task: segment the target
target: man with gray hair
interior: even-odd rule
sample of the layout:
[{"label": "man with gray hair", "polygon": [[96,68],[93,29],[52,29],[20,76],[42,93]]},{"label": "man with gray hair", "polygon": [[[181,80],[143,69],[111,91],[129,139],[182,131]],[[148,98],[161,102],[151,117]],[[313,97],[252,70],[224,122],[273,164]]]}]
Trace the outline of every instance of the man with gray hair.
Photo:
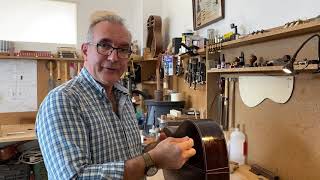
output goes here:
[{"label": "man with gray hair", "polygon": [[49,179],[143,179],[146,175],[151,176],[155,174],[158,168],[171,169],[179,169],[192,156],[196,153],[193,148],[193,140],[187,137],[181,138],[168,138],[162,141],[154,148],[148,152],[143,153],[138,127],[131,100],[128,94],[128,90],[119,84],[119,79],[126,70],[130,52],[131,35],[118,15],[109,15],[100,17],[92,22],[89,28],[86,41],[81,47],[84,58],[84,67],[78,76],[51,91],[43,101],[39,109],[36,122],[36,132],[47,170]]}]

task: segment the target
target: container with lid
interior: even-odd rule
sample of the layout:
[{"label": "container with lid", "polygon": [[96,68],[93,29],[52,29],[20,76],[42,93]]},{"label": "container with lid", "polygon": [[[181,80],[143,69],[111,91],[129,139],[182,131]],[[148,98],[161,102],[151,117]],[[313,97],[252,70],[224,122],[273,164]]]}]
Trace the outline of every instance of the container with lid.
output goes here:
[{"label": "container with lid", "polygon": [[244,133],[240,131],[239,125],[238,125],[231,134],[230,137],[230,146],[229,159],[232,161],[239,163],[239,165],[245,164],[245,149],[246,144],[245,137]]}]

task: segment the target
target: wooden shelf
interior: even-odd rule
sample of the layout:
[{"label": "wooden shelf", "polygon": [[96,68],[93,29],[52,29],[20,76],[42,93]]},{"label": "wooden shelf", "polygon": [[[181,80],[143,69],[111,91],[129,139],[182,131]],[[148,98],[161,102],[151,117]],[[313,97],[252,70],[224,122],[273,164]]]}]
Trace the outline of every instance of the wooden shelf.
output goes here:
[{"label": "wooden shelf", "polygon": [[[282,72],[282,70],[283,66],[268,66],[264,67],[253,67],[235,68],[228,68],[222,69],[212,68],[206,72],[209,73],[259,73],[278,72]],[[318,64],[310,64],[306,67],[305,65],[295,65],[294,68],[295,70],[302,71],[306,71],[317,70],[318,68]]]},{"label": "wooden shelf", "polygon": [[256,43],[264,42],[273,40],[277,40],[294,36],[301,35],[309,33],[318,33],[320,30],[320,21],[318,20],[313,20],[315,21],[308,22],[292,27],[287,28],[283,28],[283,26],[276,28],[271,29],[266,32],[260,34],[254,35],[249,35],[239,39],[226,42],[222,43],[222,49],[232,48],[246,45]]},{"label": "wooden shelf", "polygon": [[48,61],[46,60],[62,61],[78,62],[83,62],[83,59],[66,58],[62,58],[48,57],[31,57],[15,56],[0,56],[0,60],[3,59],[12,59],[27,60],[44,60]]},{"label": "wooden shelf", "polygon": [[0,138],[0,143],[7,142],[24,141],[28,140],[32,140],[36,139],[35,130],[34,124],[19,124],[17,125],[1,125],[0,128],[1,135]]},{"label": "wooden shelf", "polygon": [[156,58],[152,58],[154,59],[148,59],[134,60],[130,60],[130,61],[135,63],[146,62],[157,62],[158,59]]},{"label": "wooden shelf", "polygon": [[[293,27],[285,28],[282,26],[275,28],[270,29],[263,33],[254,35],[247,35],[243,37],[236,40],[229,41],[222,43],[222,49],[234,48],[237,47],[251,44],[264,42],[273,40],[277,40],[305,34],[310,33],[318,33],[320,30],[320,22],[319,20],[315,20],[313,21],[304,23]],[[206,54],[206,50],[207,49],[203,48],[198,50],[198,53],[202,56]],[[179,56],[182,58],[186,58],[190,56],[187,54],[183,54]]]},{"label": "wooden shelf", "polygon": [[[147,85],[156,85],[158,83],[155,81],[142,81],[142,84]],[[162,83],[161,81],[160,83]]]}]

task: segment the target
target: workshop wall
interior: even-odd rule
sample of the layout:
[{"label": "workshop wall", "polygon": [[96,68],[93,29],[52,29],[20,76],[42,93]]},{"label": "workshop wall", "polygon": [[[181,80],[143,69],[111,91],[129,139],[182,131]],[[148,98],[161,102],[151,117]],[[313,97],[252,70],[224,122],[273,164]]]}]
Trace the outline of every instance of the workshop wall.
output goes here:
[{"label": "workshop wall", "polygon": [[[295,0],[280,0],[282,1],[274,0],[265,1],[249,0],[225,0],[225,18],[211,25],[199,30],[200,35],[207,37],[207,29],[215,29],[222,34],[231,31],[230,26],[231,23],[238,25],[239,33],[246,33],[251,32],[254,30],[266,29],[282,25],[289,21],[294,21],[292,20],[311,18],[320,15],[319,7],[320,5],[320,1],[314,0],[307,0],[303,1]],[[187,29],[193,29],[192,0],[184,1],[186,0],[162,0],[162,18],[164,19],[168,18],[170,20],[168,24],[169,35],[170,39],[174,37],[178,37]]]},{"label": "workshop wall", "polygon": [[[73,2],[77,4],[77,45],[69,45],[49,43],[41,43],[19,42],[15,43],[16,50],[24,49],[25,50],[49,50],[55,52],[57,47],[66,46],[73,46],[80,49],[82,43],[84,42],[86,33],[87,33],[87,29],[89,25],[89,21],[90,15],[94,12],[98,10],[105,10],[112,11],[118,14],[124,18],[129,29],[132,32],[133,40],[138,40],[139,44],[143,41],[142,28],[142,0],[121,1],[115,0],[102,1],[100,0],[61,0],[59,1]],[[54,24],[57,26],[60,24]],[[145,8],[148,9],[148,6]]]},{"label": "workshop wall", "polygon": [[162,8],[162,2],[158,0],[141,0],[142,2],[142,9],[141,14],[142,12],[142,17],[141,19],[142,23],[140,27],[141,27],[141,31],[143,34],[142,46],[140,47],[145,47],[146,45],[147,33],[148,35],[147,26],[147,21],[150,15],[156,15],[161,16],[162,12],[161,10]]},{"label": "workshop wall", "polygon": [[[295,76],[294,89],[292,96],[286,104],[279,104],[267,99],[257,106],[250,108],[245,105],[240,96],[238,82],[236,83],[234,116],[235,124],[239,124],[246,135],[248,144],[248,154],[247,163],[252,164],[256,163],[264,167],[277,173],[281,179],[288,180],[307,180],[320,179],[320,173],[318,170],[320,166],[320,155],[318,151],[320,147],[320,143],[316,140],[320,138],[320,124],[319,119],[320,109],[319,107],[320,97],[316,95],[320,89],[319,79],[320,75],[311,73],[300,73]],[[248,63],[250,53],[268,59],[275,59],[281,57],[286,54],[292,55],[302,42],[310,36],[310,34],[290,38],[249,45],[223,50],[226,55],[226,61],[231,62],[235,56],[239,56],[242,50],[245,54],[246,63]],[[313,59],[317,58],[317,41],[312,40],[302,49],[297,57],[298,61],[304,58]]]},{"label": "workshop wall", "polygon": [[[256,163],[280,175],[280,179],[289,180],[307,180],[320,179],[320,173],[318,170],[320,166],[320,157],[319,153],[320,143],[316,140],[320,138],[319,133],[320,128],[319,115],[319,96],[317,96],[319,90],[319,74],[307,74],[301,73],[295,77],[294,91],[289,101],[284,104],[277,104],[270,100],[266,100],[256,107],[252,108],[247,107],[242,101],[239,92],[238,83],[236,83],[234,116],[236,124],[240,124],[246,135],[248,143],[248,157],[247,161],[250,165]],[[198,31],[202,36],[206,36],[208,28],[217,29],[221,34],[230,31],[230,24],[235,23],[239,28],[240,33],[247,33],[254,30],[266,29],[279,26],[293,20],[311,18],[320,15],[319,7],[320,1],[310,0],[303,1],[291,0],[278,1],[274,0],[266,1],[256,1],[252,0],[234,1],[225,1],[225,17],[226,18]],[[239,56],[242,50],[245,54],[246,62],[249,58],[250,54],[254,54],[265,59],[273,59],[282,57],[286,54],[292,55],[295,51],[306,38],[311,34],[296,37],[243,46],[235,48],[223,50],[226,56],[228,62],[233,61],[234,57]],[[186,2],[182,0],[171,1],[167,0],[163,0],[162,11],[162,19],[169,19],[168,27],[164,27],[169,30],[167,39],[180,36],[187,29],[193,29],[192,16],[192,1]],[[304,58],[313,59],[317,58],[316,50],[316,41],[310,41],[296,58],[300,60]],[[188,91],[188,94],[201,94],[200,90],[193,93],[184,87],[182,78],[177,83],[179,88],[183,91]],[[190,104],[195,106],[199,109],[207,104],[203,103],[196,104],[192,99]],[[206,98],[214,99],[214,91],[209,90],[209,86],[207,90],[211,95]],[[217,74],[210,74],[208,79],[214,79]],[[215,111],[213,106],[209,111]]]},{"label": "workshop wall", "polygon": [[84,40],[87,30],[89,23],[88,17],[94,12],[98,10],[105,10],[112,11],[118,14],[124,18],[129,29],[132,32],[133,40],[137,39],[141,43],[142,36],[140,27],[142,26],[141,22],[142,16],[141,12],[142,8],[142,0],[132,0],[128,1],[110,0],[106,1],[96,0],[78,0],[77,16],[78,20],[77,19],[78,37],[77,35],[78,48]]}]

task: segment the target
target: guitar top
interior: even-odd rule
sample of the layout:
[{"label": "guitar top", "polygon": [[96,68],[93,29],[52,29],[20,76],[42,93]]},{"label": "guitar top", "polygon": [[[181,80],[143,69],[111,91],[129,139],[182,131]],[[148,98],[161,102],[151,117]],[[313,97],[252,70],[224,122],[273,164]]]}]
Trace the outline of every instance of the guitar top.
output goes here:
[{"label": "guitar top", "polygon": [[147,38],[146,47],[150,49],[150,53],[152,57],[157,57],[162,51],[162,32],[161,34],[162,24],[161,17],[159,16],[155,16],[151,15],[148,19],[147,24],[148,33]]},{"label": "guitar top", "polygon": [[168,130],[165,130],[167,136],[179,138],[187,136],[194,140],[194,147],[196,151],[196,155],[190,158],[181,169],[177,170],[163,170],[166,179],[181,180],[195,179],[218,180],[230,180],[228,156],[225,138],[223,133],[219,125],[212,120],[186,120],[180,125],[174,133],[168,133]]}]

